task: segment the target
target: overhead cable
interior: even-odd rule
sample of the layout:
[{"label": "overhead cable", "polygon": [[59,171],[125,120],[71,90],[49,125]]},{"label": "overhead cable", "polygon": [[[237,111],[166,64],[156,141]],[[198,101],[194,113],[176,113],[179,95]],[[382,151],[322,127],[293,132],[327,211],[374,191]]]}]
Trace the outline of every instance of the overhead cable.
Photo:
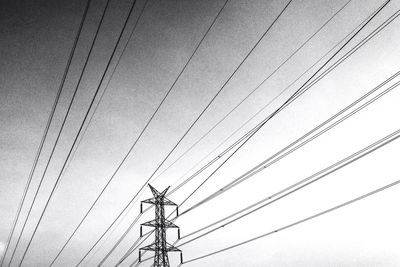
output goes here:
[{"label": "overhead cable", "polygon": [[[365,19],[354,29],[346,36],[327,52],[317,61],[280,92],[280,93],[271,100],[250,118],[226,138],[216,147],[196,164],[187,172],[181,177],[177,180],[181,180],[185,176],[209,156],[225,143],[240,130],[247,124],[264,110],[274,101],[279,97],[286,91],[294,84],[298,81],[309,71],[313,68],[324,58],[331,52],[340,44],[345,40],[369,20],[376,12],[375,10],[372,14]],[[306,86],[310,87],[316,83],[334,69],[366,43],[374,37],[383,29],[387,26],[397,18],[400,12],[397,12],[389,18],[366,37],[348,52],[333,64],[325,71],[321,74],[308,85]],[[225,155],[231,150],[245,140],[262,122],[258,124],[228,147],[224,151],[220,153],[206,164],[204,165],[194,173],[180,183],[170,191],[169,191],[167,195],[170,195],[203,172],[203,171],[207,169],[214,163]]]},{"label": "overhead cable", "polygon": [[182,237],[182,239],[191,235],[199,232],[240,214],[241,215],[212,229],[181,244],[178,247],[185,245],[225,227],[245,217],[286,197],[318,181],[366,156],[392,142],[396,140],[400,137],[400,129],[399,129],[373,143],[350,155],[323,169],[277,192],[230,215],[209,225]]},{"label": "overhead cable", "polygon": [[[314,81],[318,81],[321,79],[332,70],[340,64],[363,45],[379,32],[396,18],[395,13],[387,20],[376,29],[366,38],[365,38],[359,43],[348,53],[347,53],[319,76],[312,80],[310,84],[312,87],[316,82]],[[361,27],[352,36],[330,59],[334,57],[348,42],[350,42],[353,37],[366,26],[368,22],[372,20],[388,2],[387,1],[373,13],[363,22]],[[251,131],[247,133],[252,134],[255,128],[256,129],[262,122]],[[323,68],[321,67],[311,78],[313,78],[317,72]],[[132,253],[135,248],[129,252],[128,250],[128,254]],[[188,199],[193,193],[183,201]],[[303,86],[309,81],[312,79],[309,79]],[[330,61],[328,60],[323,66]],[[301,96],[300,94],[295,97]],[[301,92],[304,93],[305,91]],[[183,203],[179,204],[182,205]]]},{"label": "overhead cable", "polygon": [[[331,117],[285,147],[252,168],[229,183],[183,212],[180,214],[182,215],[188,211],[198,207],[216,197],[224,193],[274,164],[308,143],[314,140],[360,111],[391,91],[397,87],[400,83],[400,81],[391,86],[354,110],[337,121],[330,125],[327,124],[329,123],[350,109],[394,79],[399,76],[400,72],[399,71],[359,98]],[[328,126],[319,132],[307,139],[306,138],[326,125]]]},{"label": "overhead cable", "polygon": [[[321,67],[308,79],[289,98],[277,109],[268,116],[257,126],[252,130],[250,135],[219,165],[213,172],[204,179],[202,183],[198,186],[181,202],[179,206],[183,204],[210,179],[225,163],[229,161],[231,157],[235,155],[255,134],[269,121],[302,95],[310,88],[322,78],[318,78],[312,82],[312,80],[343,48],[376,16],[391,0],[387,1],[380,7],[378,9],[371,18],[369,18],[363,26],[353,34],[351,38],[346,41]],[[331,71],[336,63],[324,71],[323,71],[322,75]],[[358,47],[353,53],[362,46],[355,46]],[[339,61],[340,63],[344,61]]]},{"label": "overhead cable", "polygon": [[300,220],[274,230],[252,238],[219,250],[210,253],[194,258],[184,261],[184,264],[202,259],[221,253],[246,244],[268,236],[282,231],[316,218],[336,210],[354,203],[361,200],[390,188],[400,183],[400,179],[394,182],[377,189],[370,192],[348,201],[336,206]]},{"label": "overhead cable", "polygon": [[127,203],[123,209],[110,225],[95,243],[83,257],[78,264],[79,265],[94,248],[103,237],[111,228],[122,215],[123,215],[130,205],[134,203],[139,195],[143,192],[143,190],[164,163],[175,150],[197,122],[209,108],[213,102],[235,74],[237,71],[243,64],[257,46],[263,39],[272,27],[277,21],[287,8],[293,0],[289,0],[288,2],[279,14],[270,25],[267,29],[253,46],[247,54],[225,82],[224,83],[206,106],[192,123],[190,126],[170,151],[158,165],[154,171],[140,188],[135,194],[131,200]]},{"label": "overhead cable", "polygon": [[[112,181],[115,177],[115,176],[123,165],[128,157],[131,153],[156,115],[170,93],[175,86],[175,85],[182,75],[201,45],[215,23],[217,19],[226,5],[229,0],[226,0],[222,6],[209,27],[197,45],[195,49],[178,75],[173,83],[167,91],[163,98],[156,109],[153,113],[140,133],[135,139],[135,140],[113,173],[98,195],[95,200],[90,207],[67,240],[66,242],[58,253],[56,257],[53,261],[53,264],[68,244],[77,231],[90,213]],[[144,5],[142,12],[144,11]],[[136,22],[135,26],[138,24]],[[138,19],[140,19],[140,15]]]},{"label": "overhead cable", "polygon": [[[135,6],[136,0],[134,0],[128,13],[121,31],[119,34],[117,41],[109,58],[105,69],[98,85],[82,122],[76,135],[66,158],[59,173],[54,185],[48,198],[46,201],[46,203],[32,234],[28,242],[28,244],[24,252],[21,260],[18,266],[21,266],[39,226],[43,218],[45,211],[46,211],[51,199],[60,180],[62,174],[76,143],[85,123],[88,116],[93,105],[106,74],[119,43],[121,39],[126,26],[129,19]],[[100,27],[96,30],[96,36],[92,44],[94,44]],[[99,27],[102,23],[105,12],[103,12],[101,22],[100,20]],[[106,4],[105,11],[110,1],[108,0]],[[83,70],[80,78],[79,81],[81,80],[83,74]],[[89,55],[92,50],[93,46],[92,45]],[[84,70],[87,62],[86,60]],[[77,89],[73,92],[76,93]],[[78,88],[79,82],[78,84],[76,88]]]},{"label": "overhead cable", "polygon": [[78,89],[88,62],[100,29],[103,22],[104,17],[109,4],[109,0],[107,0],[106,4],[102,12],[101,18],[99,22],[93,39],[87,56],[86,57],[84,65],[70,101],[66,112],[63,119],[61,126],[59,130],[54,144],[51,151],[44,170],[35,193],[22,227],[19,235],[14,249],[10,260],[8,266],[10,266],[13,259],[22,236],[36,200],[44,179],[58,143],[71,109],[76,97]]},{"label": "overhead cable", "polygon": [[294,51],[277,67],[270,73],[269,72],[268,76],[251,91],[237,104],[216,123],[205,133],[198,139],[187,149],[178,157],[161,172],[155,177],[157,178],[163,174],[167,171],[174,165],[183,157],[188,153],[199,143],[206,137],[219,125],[224,121],[240,106],[251,96],[257,91],[289,61],[303,48],[323,29],[353,0],[349,0],[343,5],[327,20],[310,36]]},{"label": "overhead cable", "polygon": [[87,0],[79,26],[75,36],[73,44],[68,57],[67,63],[58,88],[45,128],[38,148],[25,186],[21,200],[18,206],[16,214],[14,218],[13,222],[2,257],[1,258],[0,266],[3,266],[4,261],[13,235],[16,227],[16,225],[19,219],[22,207],[25,201],[26,197],[28,191],[41,154],[53,117],[61,95],[62,90],[64,86],[66,78],[70,68],[73,56],[75,53],[76,48],[84,23],[86,19],[91,0]]}]

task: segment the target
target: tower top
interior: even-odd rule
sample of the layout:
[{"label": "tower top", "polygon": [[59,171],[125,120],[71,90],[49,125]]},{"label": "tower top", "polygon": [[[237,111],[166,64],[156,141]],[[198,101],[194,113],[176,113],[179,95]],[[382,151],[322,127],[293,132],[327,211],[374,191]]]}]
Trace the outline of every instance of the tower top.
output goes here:
[{"label": "tower top", "polygon": [[161,193],[152,186],[153,185],[148,184],[148,187],[149,185],[151,192],[152,190],[152,193],[155,198],[158,197],[164,197],[166,193],[170,187],[169,185],[165,190],[161,192]]}]

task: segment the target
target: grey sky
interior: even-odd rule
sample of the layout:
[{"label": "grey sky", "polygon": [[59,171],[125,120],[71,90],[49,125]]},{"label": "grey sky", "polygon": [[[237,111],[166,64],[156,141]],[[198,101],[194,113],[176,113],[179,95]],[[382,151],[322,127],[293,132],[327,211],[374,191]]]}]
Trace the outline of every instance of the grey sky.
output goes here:
[{"label": "grey sky", "polygon": [[[24,266],[47,266],[85,213],[132,143],[185,63],[224,1],[151,0],[92,122],[46,213],[24,262]],[[0,3],[0,215],[0,248],[4,245],[53,101],[83,9],[84,1],[6,1]],[[74,266],[144,182],[189,126],[285,5],[286,1],[251,1],[231,0],[141,140],[96,207],[57,262],[56,266]],[[187,265],[196,266],[399,266],[400,217],[396,209],[400,199],[399,188],[395,187],[361,202],[302,225],[230,251]],[[396,20],[375,38],[270,122],[183,207],[189,207],[277,151],[365,93],[400,69],[400,22]],[[176,221],[183,233],[190,232],[248,205],[327,166],[399,128],[400,89],[396,89],[359,114],[243,184]],[[185,259],[190,259],[274,229],[350,199],[400,178],[398,164],[400,140],[389,145],[300,192],[183,248]],[[346,2],[342,0],[294,0],[286,11],[163,167],[174,160],[252,90]],[[211,134],[153,184],[159,189],[172,184],[190,168],[296,78],[381,4],[382,0],[353,0],[330,24]],[[87,71],[37,202],[17,254],[19,259],[85,113],[127,12],[130,1],[112,1]],[[94,0],[89,13],[56,115],[28,196],[28,203],[32,198],[73,90],[105,1]],[[86,266],[95,266],[139,211],[139,206],[135,205],[110,238],[90,260]],[[227,143],[234,141],[282,103],[302,84],[298,82]],[[392,0],[388,6],[356,39],[363,37],[400,7],[400,0]],[[135,227],[128,237],[108,260],[105,266],[113,266],[138,236],[139,227]],[[178,203],[213,170],[209,170],[169,198]],[[134,14],[135,19],[144,1],[139,1]],[[170,259],[175,265],[179,256],[171,254]],[[136,258],[136,252],[129,259],[126,266]],[[152,218],[149,212],[140,221]],[[147,189],[143,197],[151,196]],[[170,231],[171,240],[176,234]]]}]

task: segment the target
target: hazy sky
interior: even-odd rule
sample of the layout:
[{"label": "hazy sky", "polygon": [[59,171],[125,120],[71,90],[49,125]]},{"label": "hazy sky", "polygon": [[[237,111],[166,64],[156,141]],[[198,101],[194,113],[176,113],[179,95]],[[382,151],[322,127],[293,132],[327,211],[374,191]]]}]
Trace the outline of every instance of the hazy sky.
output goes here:
[{"label": "hazy sky", "polygon": [[[176,77],[224,2],[220,0],[150,0],[145,11],[87,132],[51,202],[24,262],[24,266],[47,266],[86,212],[137,136]],[[3,249],[52,105],[83,10],[85,0],[26,1],[4,0],[0,4],[0,249]],[[167,154],[286,4],[286,1],[254,1],[230,0],[189,65],[149,127],[91,214],[58,260],[55,266],[74,266],[103,232]],[[191,266],[400,266],[400,237],[398,205],[400,201],[400,190],[398,186],[330,214],[238,248],[186,265]],[[186,209],[268,157],[340,110],[400,69],[400,23],[398,19],[266,125],[181,209]],[[400,128],[400,89],[396,89],[355,116],[234,189],[177,220],[183,234],[188,233],[246,206],[316,172]],[[190,259],[275,229],[366,193],[400,178],[400,139],[374,153],[306,188],[225,228],[183,247],[184,260]],[[164,169],[236,105],[344,4],[347,0],[294,0],[269,33],[258,46],[165,164]],[[353,0],[334,20],[253,95],[186,156],[152,184],[160,190],[173,184],[195,164],[294,80],[380,5],[384,0]],[[107,62],[131,2],[124,0],[112,0],[78,94],[12,266],[17,264],[68,152]],[[27,198],[29,204],[39,181],[87,53],[105,1],[93,0],[56,114]],[[114,232],[93,257],[86,261],[87,266],[96,266],[137,214],[140,208],[137,203]],[[283,94],[209,158],[211,159],[278,107],[304,82],[304,78]],[[400,0],[393,0],[352,43],[351,47],[399,8]],[[136,226],[104,265],[113,267],[138,236],[140,226]],[[180,203],[213,169],[213,167],[171,196],[171,200]],[[127,30],[130,31],[144,1],[139,0]],[[138,257],[135,251],[123,266],[128,266]],[[180,257],[171,253],[170,259],[174,267]],[[141,222],[152,219],[151,212],[142,217]],[[176,235],[171,229],[169,241],[174,242]],[[147,189],[142,199],[149,197],[151,193]],[[26,214],[28,205],[24,205],[22,215]]]}]

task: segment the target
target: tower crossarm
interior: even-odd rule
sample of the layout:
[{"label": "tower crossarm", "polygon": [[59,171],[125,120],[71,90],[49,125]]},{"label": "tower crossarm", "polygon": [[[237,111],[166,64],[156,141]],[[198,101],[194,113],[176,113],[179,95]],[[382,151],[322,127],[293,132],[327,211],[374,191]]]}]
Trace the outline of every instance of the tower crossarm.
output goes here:
[{"label": "tower crossarm", "polygon": [[166,247],[167,251],[181,252],[181,250],[174,246],[168,243],[166,243]]},{"label": "tower crossarm", "polygon": [[[153,220],[140,224],[143,226],[156,227],[160,227],[161,225],[157,223],[157,220],[153,219]],[[170,221],[165,219],[165,220],[162,226],[166,228],[177,228],[179,227]]]},{"label": "tower crossarm", "polygon": [[141,201],[141,203],[145,203],[155,205],[158,201],[165,206],[166,205],[173,206],[177,206],[177,204],[176,204],[170,200],[166,198],[165,197],[161,199],[157,199],[153,197],[154,198],[151,198]]},{"label": "tower crossarm", "polygon": [[151,251],[155,251],[156,249],[156,245],[157,244],[153,243],[152,244],[145,246],[139,249],[142,250]]},{"label": "tower crossarm", "polygon": [[[155,251],[157,248],[155,243],[152,243],[152,244],[145,246],[139,249],[142,250],[151,251]],[[180,252],[181,250],[174,246],[168,243],[167,242],[165,250],[169,252],[171,251],[176,252]]]}]

